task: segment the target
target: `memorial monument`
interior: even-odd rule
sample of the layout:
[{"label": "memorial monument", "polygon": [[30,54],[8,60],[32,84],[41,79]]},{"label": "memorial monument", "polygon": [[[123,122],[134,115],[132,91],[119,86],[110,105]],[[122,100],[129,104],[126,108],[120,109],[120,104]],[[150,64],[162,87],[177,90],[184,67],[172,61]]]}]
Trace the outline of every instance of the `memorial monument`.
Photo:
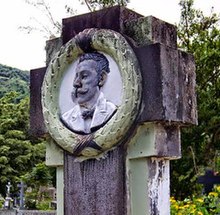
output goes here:
[{"label": "memorial monument", "polygon": [[169,160],[181,158],[180,133],[180,127],[197,123],[197,118],[195,88],[195,68],[193,56],[177,49],[176,27],[152,16],[145,17],[123,7],[116,6],[95,12],[69,18],[63,20],[63,28],[61,37],[47,42],[47,64],[45,68],[36,69],[31,71],[31,128],[33,134],[48,136],[47,155],[47,165],[57,166],[57,182],[58,197],[57,215],[78,215],[156,215],[169,214]]}]

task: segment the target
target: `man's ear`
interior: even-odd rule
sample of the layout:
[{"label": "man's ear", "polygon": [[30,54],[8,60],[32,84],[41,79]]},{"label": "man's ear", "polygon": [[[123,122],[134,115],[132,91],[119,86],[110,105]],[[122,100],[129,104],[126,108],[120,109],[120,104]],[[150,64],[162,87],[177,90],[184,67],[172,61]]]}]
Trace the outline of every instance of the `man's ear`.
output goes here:
[{"label": "man's ear", "polygon": [[107,79],[107,72],[103,71],[102,72],[100,76],[98,86],[101,87],[102,87]]}]

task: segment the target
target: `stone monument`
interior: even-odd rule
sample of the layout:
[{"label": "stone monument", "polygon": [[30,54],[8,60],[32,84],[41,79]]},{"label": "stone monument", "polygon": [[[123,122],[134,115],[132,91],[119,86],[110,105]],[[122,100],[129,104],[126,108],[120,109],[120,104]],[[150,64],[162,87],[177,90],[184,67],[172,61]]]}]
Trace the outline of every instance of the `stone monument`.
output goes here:
[{"label": "stone monument", "polygon": [[48,165],[57,166],[57,215],[63,215],[138,215],[168,215],[170,210],[169,197],[169,160],[181,158],[180,133],[180,127],[197,123],[195,87],[195,68],[193,56],[177,49],[177,35],[175,26],[151,16],[145,17],[123,7],[116,6],[95,12],[69,18],[63,20],[63,28],[61,37],[47,42],[47,64],[45,68],[36,69],[31,71],[31,129],[33,134],[47,136],[48,140],[46,160]]},{"label": "stone monument", "polygon": [[6,209],[10,210],[12,208],[13,200],[11,197],[11,188],[12,186],[10,182],[8,182],[6,186],[7,190],[6,191],[6,196],[4,204],[4,209]]}]

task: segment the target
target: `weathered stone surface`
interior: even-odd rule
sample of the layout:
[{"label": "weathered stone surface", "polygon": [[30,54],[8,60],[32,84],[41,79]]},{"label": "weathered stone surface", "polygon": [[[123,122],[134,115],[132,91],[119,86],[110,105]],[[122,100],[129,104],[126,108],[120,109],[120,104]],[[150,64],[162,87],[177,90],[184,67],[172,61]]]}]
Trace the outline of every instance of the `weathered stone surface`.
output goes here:
[{"label": "weathered stone surface", "polygon": [[52,138],[50,138],[47,140],[46,147],[46,165],[49,166],[57,167],[59,166],[63,166],[63,151],[56,143]]},{"label": "weathered stone surface", "polygon": [[170,187],[169,189],[170,183],[169,174],[170,170],[169,165],[170,161],[162,158],[161,159],[153,158],[154,157],[146,159],[147,163],[146,167],[147,165],[148,182],[147,186],[149,199],[149,210],[147,214],[154,215],[165,215],[170,214],[170,198],[169,200],[170,192]]},{"label": "weathered stone surface", "polygon": [[71,18],[63,19],[63,29],[62,33],[63,45],[80,32],[87,28],[97,28],[110,29],[116,31],[120,33],[128,38],[132,39],[136,45],[140,46],[147,45],[154,43],[161,43],[174,48],[177,48],[177,31],[175,26],[151,16],[145,17],[126,8],[118,6],[113,7],[105,9],[95,12],[72,17]]},{"label": "weathered stone surface", "polygon": [[11,210],[1,209],[0,211],[0,215],[16,215],[16,210]]},{"label": "weathered stone surface", "polygon": [[35,136],[40,136],[44,134],[45,134],[46,130],[43,117],[41,101],[41,88],[43,80],[46,70],[45,66],[44,68],[35,69],[30,71],[30,133]]},{"label": "weathered stone surface", "polygon": [[173,159],[177,159],[181,157],[180,130],[179,126],[174,124],[169,125],[165,123],[161,124],[162,123],[144,123],[146,124],[139,125],[132,138],[128,146],[128,153],[127,155],[128,159],[134,159],[150,157],[162,157],[170,160]]},{"label": "weathered stone surface", "polygon": [[88,160],[80,163],[78,162],[74,162],[74,157],[66,152],[64,164],[65,196],[65,200],[64,198],[65,206],[65,215],[71,215],[75,214],[80,215],[126,215],[126,192],[125,169],[125,151],[122,145],[121,146],[108,153],[105,159],[95,160]]},{"label": "weathered stone surface", "polygon": [[51,60],[54,56],[59,50],[63,44],[62,42],[62,38],[57,38],[50,40],[46,41],[46,65],[48,66]]},{"label": "weathered stone surface", "polygon": [[195,66],[193,56],[160,44],[155,44],[144,47],[141,47],[134,49],[140,63],[142,73],[143,87],[143,94],[142,113],[141,111],[139,122],[159,121],[176,122],[183,125],[188,124],[196,124],[197,122],[196,100],[195,91]]},{"label": "weathered stone surface", "polygon": [[159,158],[151,157],[149,158],[144,157],[140,158],[128,159],[127,164],[129,179],[128,177],[129,191],[129,202],[130,200],[129,210],[130,210],[128,214],[137,215],[168,215],[170,211],[169,184],[170,186],[169,179],[169,161],[163,158]]},{"label": "weathered stone surface", "polygon": [[195,69],[196,71],[195,65],[194,58],[192,55],[185,52],[180,51],[179,50],[178,55],[179,62],[178,60],[179,82],[181,89],[180,96],[182,96],[182,103],[178,103],[180,107],[178,109],[183,112],[179,112],[178,114],[182,116],[182,121],[186,123],[188,123],[197,124],[198,122],[197,107],[196,86],[196,76]]},{"label": "weathered stone surface", "polygon": [[72,17],[71,18],[63,19],[63,30],[62,32],[63,44],[67,43],[68,41],[80,32],[87,28],[97,28],[108,29],[116,31],[120,33],[122,33],[124,22],[130,20],[135,20],[138,18],[143,17],[143,16],[135,12],[120,6],[113,6],[115,7],[108,8],[98,11],[91,13],[81,15]]},{"label": "weathered stone surface", "polygon": [[180,130],[179,126],[165,124],[156,124],[155,129],[154,127],[156,135],[155,136],[155,150],[156,154],[154,154],[158,157],[163,157],[169,159],[177,159],[181,157],[181,145],[180,134]]},{"label": "weathered stone surface", "polygon": [[177,48],[177,31],[175,26],[163,21],[156,18],[152,16],[147,16],[149,17],[141,17],[137,19],[133,20],[129,20],[125,22],[123,35],[124,34],[133,40],[136,46],[140,46],[147,45],[154,43],[160,43],[173,48]]}]

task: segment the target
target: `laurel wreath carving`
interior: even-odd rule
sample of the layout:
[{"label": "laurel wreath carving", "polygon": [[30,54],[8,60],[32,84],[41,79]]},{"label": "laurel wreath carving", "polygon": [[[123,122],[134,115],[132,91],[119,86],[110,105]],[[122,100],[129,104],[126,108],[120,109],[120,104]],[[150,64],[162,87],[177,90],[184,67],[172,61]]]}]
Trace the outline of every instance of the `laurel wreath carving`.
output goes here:
[{"label": "laurel wreath carving", "polygon": [[[114,59],[118,66],[121,73],[123,88],[122,102],[114,116],[101,128],[92,134],[93,139],[103,150],[97,150],[87,147],[78,155],[78,160],[84,160],[90,158],[98,158],[104,155],[104,153],[112,149],[121,142],[136,118],[139,110],[141,98],[141,77],[137,59],[132,49],[124,37],[120,34],[112,30],[96,29],[88,29],[83,32],[84,35],[90,34],[91,38],[90,44],[93,49],[108,54]],[[72,153],[82,139],[87,139],[86,135],[79,135],[72,132],[61,123],[59,117],[59,104],[58,106],[59,89],[62,78],[69,65],[78,58],[78,56],[84,52],[76,41],[79,37],[75,37],[63,46],[50,63],[46,72],[42,87],[42,101],[43,113],[46,126],[51,136],[59,146],[71,153]]]}]

